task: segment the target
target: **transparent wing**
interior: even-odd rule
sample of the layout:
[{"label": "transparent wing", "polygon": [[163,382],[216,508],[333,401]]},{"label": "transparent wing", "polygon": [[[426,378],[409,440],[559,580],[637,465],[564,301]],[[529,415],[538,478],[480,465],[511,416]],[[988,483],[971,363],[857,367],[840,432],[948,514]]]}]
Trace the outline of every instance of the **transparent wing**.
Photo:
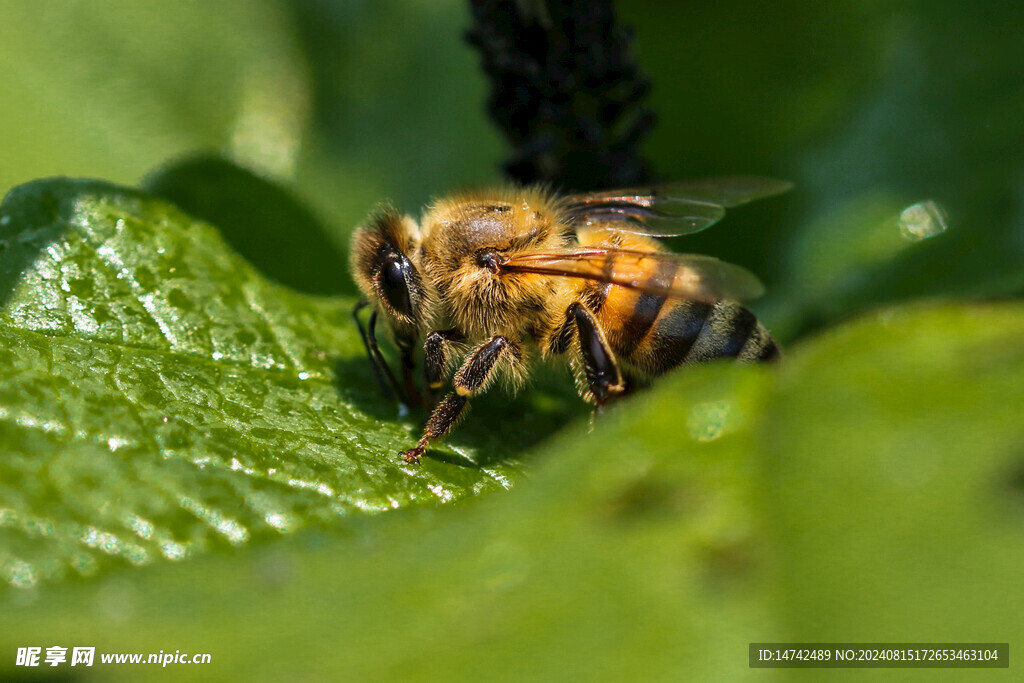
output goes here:
[{"label": "transparent wing", "polygon": [[568,198],[568,214],[579,224],[659,237],[690,234],[706,229],[724,217],[725,210],[757,199],[785,192],[792,187],[791,183],[774,179],[752,176],[728,176],[663,184],[654,187],[625,189],[573,195]]},{"label": "transparent wing", "polygon": [[703,255],[599,248],[575,247],[542,252],[527,252],[513,256],[500,266],[501,271],[540,274],[600,281],[655,294],[712,302],[724,299],[750,299],[762,295],[763,288],[757,277],[742,267]]}]

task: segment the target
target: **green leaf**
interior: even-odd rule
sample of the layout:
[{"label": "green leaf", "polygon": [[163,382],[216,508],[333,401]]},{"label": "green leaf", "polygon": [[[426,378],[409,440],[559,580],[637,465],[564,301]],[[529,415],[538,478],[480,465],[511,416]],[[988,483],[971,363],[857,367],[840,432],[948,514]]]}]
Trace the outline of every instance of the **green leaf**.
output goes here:
[{"label": "green leaf", "polygon": [[[213,546],[231,545],[352,514],[457,500],[470,493],[507,488],[522,466],[513,456],[526,444],[472,429],[418,467],[399,464],[398,451],[416,442],[417,419],[400,420],[374,386],[350,312],[354,300],[309,298],[268,282],[226,246],[215,230],[154,197],[100,182],[57,179],[26,184],[11,192],[0,207],[0,440],[6,448],[0,464],[0,576],[18,586],[75,572],[91,574],[106,555],[141,564],[160,558],[181,559]],[[526,408],[520,417],[506,416],[512,434],[527,432],[540,439],[562,420],[558,411]]]},{"label": "green leaf", "polygon": [[765,414],[765,456],[760,503],[768,518],[775,551],[773,571],[779,608],[792,641],[1020,641],[1024,634],[1017,606],[1024,595],[1018,577],[1024,561],[1024,422],[1019,417],[1024,398],[1024,307],[1017,305],[923,307],[876,312],[858,324],[833,330],[794,354],[779,383],[779,399]]},{"label": "green leaf", "polygon": [[[526,679],[575,677],[581,680],[762,679],[747,667],[747,644],[752,641],[1021,640],[1019,567],[1024,563],[1024,506],[1020,484],[1024,431],[1017,414],[1024,397],[1024,306],[899,309],[858,321],[793,350],[776,369],[715,365],[677,374],[609,415],[589,435],[577,430],[553,441],[529,485],[458,508],[399,512],[348,526],[343,532],[305,531],[265,547],[248,547],[232,557],[210,556],[186,565],[119,572],[85,584],[9,593],[3,608],[19,629],[2,646],[94,644],[98,652],[210,652],[201,676],[274,680],[299,674],[360,680]],[[165,677],[156,667],[97,667],[103,676]]]}]

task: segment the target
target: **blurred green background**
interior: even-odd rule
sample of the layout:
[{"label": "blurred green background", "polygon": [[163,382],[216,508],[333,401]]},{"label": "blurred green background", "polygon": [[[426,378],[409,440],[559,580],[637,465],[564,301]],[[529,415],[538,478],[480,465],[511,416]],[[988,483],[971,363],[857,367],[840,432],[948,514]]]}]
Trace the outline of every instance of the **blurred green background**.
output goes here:
[{"label": "blurred green background", "polygon": [[[793,192],[733,212],[722,225],[672,245],[746,265],[765,281],[768,294],[752,306],[790,351],[793,363],[778,373],[711,368],[675,378],[589,435],[580,423],[543,450],[544,467],[506,498],[493,494],[455,510],[404,511],[337,524],[171,566],[117,571],[29,591],[6,589],[0,669],[10,670],[14,646],[82,640],[125,651],[184,648],[214,652],[213,679],[239,671],[269,680],[302,670],[310,679],[494,675],[504,678],[803,678],[793,673],[746,670],[745,643],[760,640],[1011,640],[1022,635],[1013,600],[1020,598],[1022,436],[1014,421],[1022,398],[1021,312],[1017,307],[913,309],[923,302],[1009,298],[1024,292],[1024,4],[1008,1],[646,3],[618,2],[621,20],[634,27],[636,58],[654,83],[650,104],[660,120],[644,147],[658,174],[670,179],[746,172],[792,180]],[[497,182],[504,142],[482,113],[488,87],[463,37],[469,10],[457,0],[180,3],[116,0],[49,3],[5,1],[0,22],[0,191],[46,176],[90,177],[172,191],[179,161],[220,154],[295,196],[303,209],[280,218],[305,252],[253,232],[260,216],[221,206],[226,238],[273,279],[315,294],[353,294],[344,262],[349,232],[383,198],[412,213],[437,193]],[[943,209],[949,230],[923,242],[904,238],[898,219],[905,208],[930,199]],[[724,405],[740,416],[723,438],[703,437],[704,414]],[[858,313],[896,304],[912,308],[839,327]],[[104,676],[160,675],[131,668],[101,671]],[[504,399],[482,415],[500,418]]]}]

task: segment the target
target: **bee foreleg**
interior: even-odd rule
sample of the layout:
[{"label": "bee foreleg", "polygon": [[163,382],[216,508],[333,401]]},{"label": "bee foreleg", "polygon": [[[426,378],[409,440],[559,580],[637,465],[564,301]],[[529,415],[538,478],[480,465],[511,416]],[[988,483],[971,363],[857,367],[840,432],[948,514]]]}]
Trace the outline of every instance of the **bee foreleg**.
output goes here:
[{"label": "bee foreleg", "polygon": [[444,372],[448,361],[447,346],[448,342],[462,340],[462,334],[455,328],[447,330],[438,330],[428,333],[424,345],[424,367],[428,398],[432,407],[437,401],[438,391],[444,384]]},{"label": "bee foreleg", "polygon": [[469,398],[475,394],[486,389],[492,378],[502,355],[507,355],[517,363],[521,357],[519,347],[504,336],[498,335],[476,348],[467,358],[456,373],[454,379],[455,391],[447,395],[435,408],[425,426],[423,434],[416,447],[402,453],[405,461],[411,463],[418,462],[430,442],[442,436],[450,430],[463,412]]},{"label": "bee foreleg", "polygon": [[364,328],[358,314],[369,302],[363,299],[358,302],[353,310],[352,314],[357,324],[363,344],[371,363],[376,380],[387,399],[403,401],[403,393],[389,366],[380,351],[376,339],[375,332],[377,312],[373,311],[369,318],[368,327]]},{"label": "bee foreleg", "polygon": [[602,330],[590,312],[581,304],[577,302],[570,306],[566,313],[575,321],[578,337],[580,358],[589,390],[598,410],[607,402],[625,391],[626,387],[620,368]]}]

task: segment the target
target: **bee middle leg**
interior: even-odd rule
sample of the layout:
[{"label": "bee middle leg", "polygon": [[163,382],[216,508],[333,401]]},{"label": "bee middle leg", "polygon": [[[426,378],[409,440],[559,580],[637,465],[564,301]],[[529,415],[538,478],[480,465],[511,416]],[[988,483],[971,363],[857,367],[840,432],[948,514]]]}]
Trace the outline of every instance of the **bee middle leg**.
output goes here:
[{"label": "bee middle leg", "polygon": [[580,358],[590,394],[595,404],[595,412],[600,411],[602,407],[612,399],[626,391],[627,386],[621,370],[600,326],[587,308],[578,302],[572,304],[567,310],[567,315],[575,323],[579,344]]},{"label": "bee middle leg", "polygon": [[464,337],[459,330],[453,328],[448,330],[436,330],[429,333],[424,343],[424,368],[427,391],[428,406],[432,408],[437,402],[439,396],[438,392],[444,384],[444,372],[447,364],[448,354],[448,344],[453,341],[460,341]]},{"label": "bee middle leg", "polygon": [[476,348],[466,359],[456,373],[454,379],[455,391],[448,394],[434,409],[424,428],[423,433],[416,447],[405,451],[401,454],[407,463],[417,463],[430,442],[441,437],[451,429],[461,415],[471,396],[486,389],[501,358],[506,355],[515,363],[521,362],[521,352],[518,345],[503,336],[498,335]]}]

